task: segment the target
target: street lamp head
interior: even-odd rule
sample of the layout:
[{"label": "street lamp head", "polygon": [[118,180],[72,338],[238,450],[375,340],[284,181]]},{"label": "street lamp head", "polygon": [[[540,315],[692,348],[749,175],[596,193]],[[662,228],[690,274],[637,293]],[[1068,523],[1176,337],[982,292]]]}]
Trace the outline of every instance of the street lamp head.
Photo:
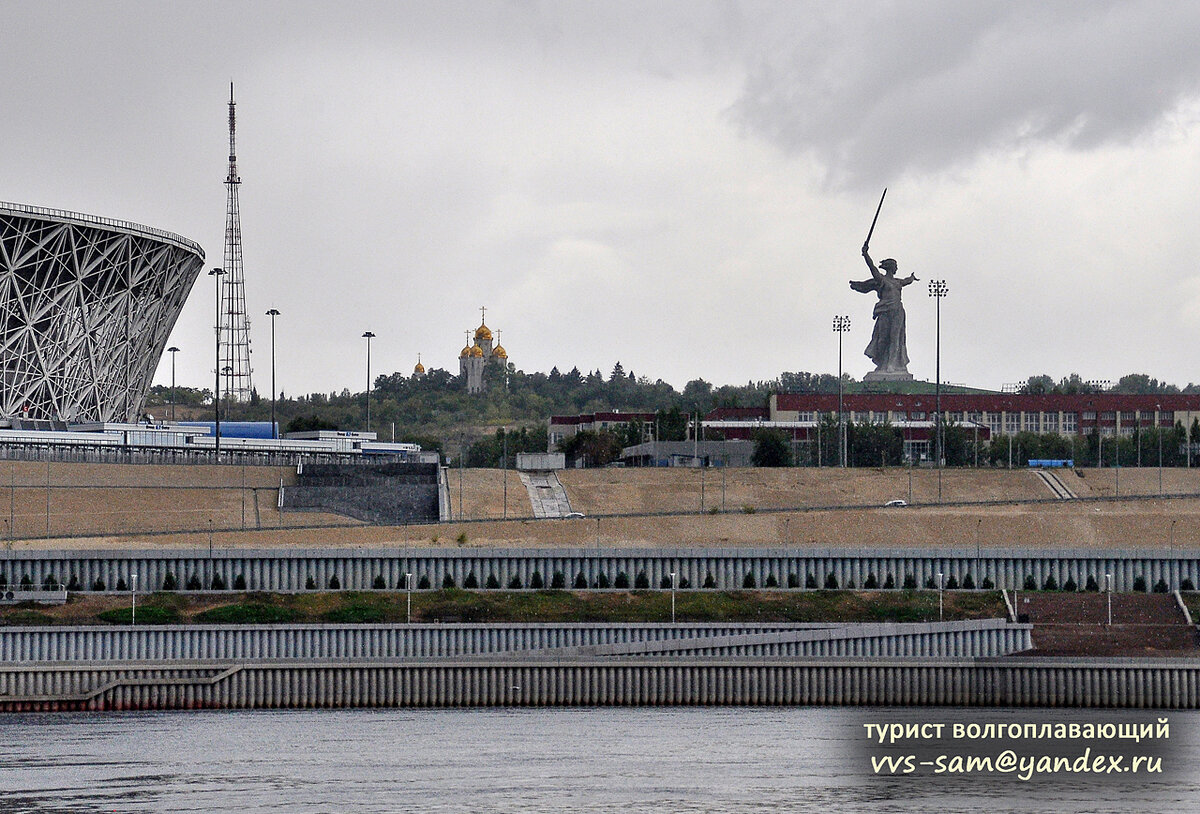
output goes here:
[{"label": "street lamp head", "polygon": [[173,354],[178,352],[181,350],[177,347],[173,346],[167,349],[169,353]]},{"label": "street lamp head", "polygon": [[851,321],[848,316],[840,315],[833,318],[833,330],[836,332],[844,332],[850,330]]},{"label": "street lamp head", "polygon": [[369,331],[367,331],[361,336],[364,338],[368,339],[368,340],[375,337],[376,336],[373,332]]},{"label": "street lamp head", "polygon": [[224,269],[218,268],[214,268],[208,272],[209,276],[216,276],[223,275],[226,273]]},{"label": "street lamp head", "polygon": [[948,293],[948,286],[944,280],[933,280],[929,282],[929,294],[931,297],[940,298],[945,297]]},{"label": "street lamp head", "polygon": [[280,315],[280,311],[274,308],[272,308],[266,312],[266,315],[273,317]]}]

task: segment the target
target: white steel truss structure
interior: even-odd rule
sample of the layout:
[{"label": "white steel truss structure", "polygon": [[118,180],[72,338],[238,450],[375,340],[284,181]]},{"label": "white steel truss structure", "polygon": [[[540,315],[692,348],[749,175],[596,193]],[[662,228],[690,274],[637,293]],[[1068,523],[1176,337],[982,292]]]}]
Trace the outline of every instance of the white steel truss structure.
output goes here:
[{"label": "white steel truss structure", "polygon": [[223,380],[221,397],[241,402],[249,401],[253,392],[250,353],[249,321],[246,308],[240,218],[239,188],[241,181],[237,167],[235,133],[236,129],[236,107],[231,82],[228,112],[229,140],[229,164],[227,178],[227,211],[224,256],[224,274],[220,284],[222,291],[219,323],[217,327],[221,373]]},{"label": "white steel truss structure", "polygon": [[180,236],[135,224],[52,209],[0,202],[0,417],[80,421],[116,422],[137,420],[170,332],[203,265],[204,254],[199,245]]}]

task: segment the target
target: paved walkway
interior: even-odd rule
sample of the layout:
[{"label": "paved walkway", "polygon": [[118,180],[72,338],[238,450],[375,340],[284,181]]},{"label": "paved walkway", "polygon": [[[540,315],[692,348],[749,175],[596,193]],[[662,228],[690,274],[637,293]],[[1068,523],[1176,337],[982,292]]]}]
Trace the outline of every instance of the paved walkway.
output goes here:
[{"label": "paved walkway", "polygon": [[540,471],[536,472],[521,472],[520,476],[527,489],[535,518],[544,518],[565,517],[572,510],[565,490],[554,471]]}]

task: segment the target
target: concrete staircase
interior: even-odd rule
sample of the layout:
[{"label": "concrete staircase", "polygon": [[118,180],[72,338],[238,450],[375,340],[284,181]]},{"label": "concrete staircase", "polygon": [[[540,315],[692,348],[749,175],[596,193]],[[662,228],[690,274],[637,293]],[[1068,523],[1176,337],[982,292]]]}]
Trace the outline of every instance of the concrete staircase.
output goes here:
[{"label": "concrete staircase", "polygon": [[1200,657],[1200,646],[1195,628],[1190,625],[1172,594],[1112,594],[1112,627],[1108,626],[1108,594],[1101,592],[1073,593],[1038,592],[1015,592],[1015,607],[1019,620],[1033,623],[1033,655],[1060,656],[1175,656]]},{"label": "concrete staircase", "polygon": [[564,517],[572,511],[565,489],[554,471],[520,472],[522,483],[526,486],[535,518],[547,518]]}]

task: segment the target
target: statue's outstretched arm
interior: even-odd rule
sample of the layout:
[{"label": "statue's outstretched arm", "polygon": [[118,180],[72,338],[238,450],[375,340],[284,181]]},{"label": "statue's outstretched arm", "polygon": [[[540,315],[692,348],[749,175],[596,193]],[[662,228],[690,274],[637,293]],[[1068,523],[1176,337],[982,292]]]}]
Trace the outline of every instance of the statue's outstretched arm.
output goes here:
[{"label": "statue's outstretched arm", "polygon": [[915,274],[909,274],[909,277],[901,279],[902,286],[907,286],[918,279]]},{"label": "statue's outstretched arm", "polygon": [[862,249],[862,255],[874,279],[878,280],[881,276],[876,266],[869,255],[868,244],[864,243]]}]

